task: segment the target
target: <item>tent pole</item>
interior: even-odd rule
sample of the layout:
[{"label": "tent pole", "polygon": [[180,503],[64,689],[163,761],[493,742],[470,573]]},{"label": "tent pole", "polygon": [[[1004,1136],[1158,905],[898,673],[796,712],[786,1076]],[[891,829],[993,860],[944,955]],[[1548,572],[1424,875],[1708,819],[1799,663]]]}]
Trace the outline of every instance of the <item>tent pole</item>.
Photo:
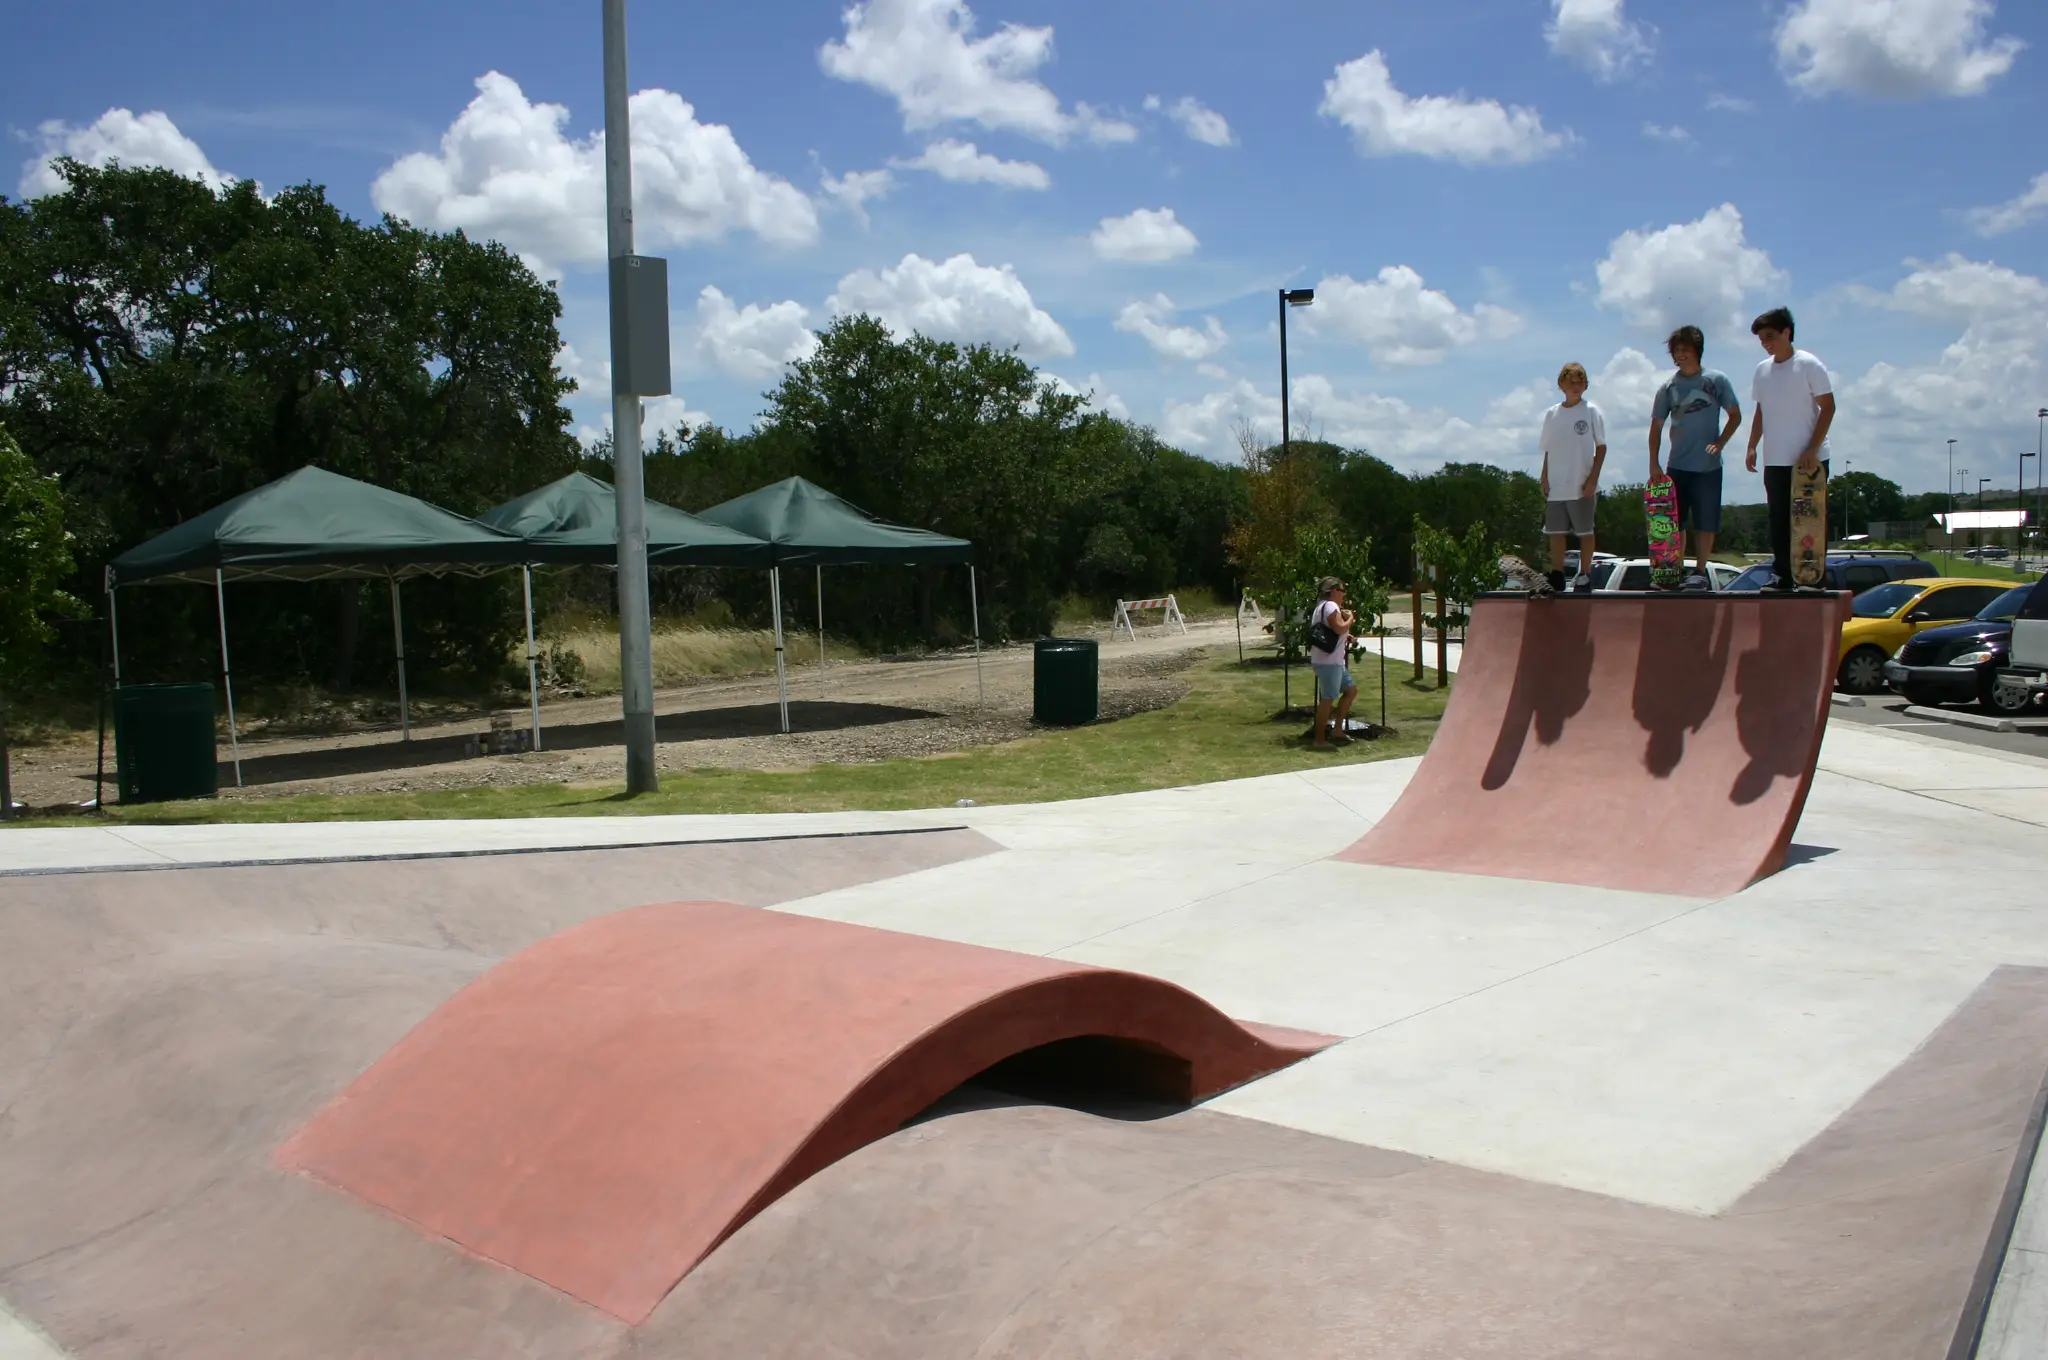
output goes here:
[{"label": "tent pole", "polygon": [[542,749],[541,725],[537,689],[537,656],[535,639],[531,563],[522,565],[523,578],[532,739],[532,749],[537,752]]},{"label": "tent pole", "polygon": [[788,710],[782,617],[782,605],[779,584],[780,578],[779,565],[771,569],[771,606],[774,620],[773,630],[781,732],[787,734],[791,730]]},{"label": "tent pole", "polygon": [[822,564],[816,566],[816,586],[819,640],[821,699],[826,693],[825,677],[826,655],[825,629],[822,592]]},{"label": "tent pole", "polygon": [[985,708],[985,689],[982,670],[981,647],[978,619],[978,589],[975,566],[970,562],[970,592],[971,614],[974,635],[978,699],[979,704]]},{"label": "tent pole", "polygon": [[239,744],[232,689],[230,658],[225,620],[224,583],[222,570],[216,568],[217,613],[220,639],[223,685],[230,724],[231,748],[237,787],[244,787],[239,750]]},{"label": "tent pole", "polygon": [[117,690],[120,686],[120,655],[117,606],[117,586],[112,582],[110,569],[106,592],[108,601],[112,651],[113,683]]},{"label": "tent pole", "polygon": [[390,579],[398,685],[401,713],[402,740],[410,741],[409,712],[399,579],[394,573]]}]

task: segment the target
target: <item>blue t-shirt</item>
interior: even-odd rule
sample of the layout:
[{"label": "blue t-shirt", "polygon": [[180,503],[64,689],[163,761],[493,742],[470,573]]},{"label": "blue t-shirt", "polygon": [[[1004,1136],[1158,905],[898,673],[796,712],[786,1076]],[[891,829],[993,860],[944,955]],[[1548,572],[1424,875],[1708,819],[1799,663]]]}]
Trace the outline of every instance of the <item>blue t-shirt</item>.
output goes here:
[{"label": "blue t-shirt", "polygon": [[1722,412],[1740,410],[1730,379],[1718,371],[1704,368],[1691,378],[1675,372],[1656,392],[1652,421],[1668,420],[1669,451],[1665,466],[1691,472],[1711,472],[1721,468],[1720,456],[1707,454],[1706,447],[1717,439],[1723,424]]}]

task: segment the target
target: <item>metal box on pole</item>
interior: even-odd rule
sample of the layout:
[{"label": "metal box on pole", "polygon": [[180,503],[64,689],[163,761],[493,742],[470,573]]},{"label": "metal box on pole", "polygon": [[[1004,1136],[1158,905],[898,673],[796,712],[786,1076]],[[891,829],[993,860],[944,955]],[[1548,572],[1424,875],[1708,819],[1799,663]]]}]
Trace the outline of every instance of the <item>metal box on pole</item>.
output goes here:
[{"label": "metal box on pole", "polygon": [[666,395],[672,392],[667,274],[666,259],[630,254],[613,257],[610,262],[610,316],[614,395],[644,397]]}]

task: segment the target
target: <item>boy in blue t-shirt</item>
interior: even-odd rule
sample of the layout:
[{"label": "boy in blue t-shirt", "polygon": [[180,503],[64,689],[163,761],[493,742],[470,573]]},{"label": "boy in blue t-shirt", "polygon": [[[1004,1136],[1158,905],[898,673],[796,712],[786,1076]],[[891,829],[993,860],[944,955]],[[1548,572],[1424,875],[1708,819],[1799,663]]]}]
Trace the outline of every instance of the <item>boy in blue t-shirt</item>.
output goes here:
[{"label": "boy in blue t-shirt", "polygon": [[1741,427],[1742,415],[1732,384],[1723,373],[1703,368],[1704,335],[1698,327],[1687,325],[1672,332],[1666,347],[1678,370],[1657,390],[1649,432],[1649,477],[1652,484],[1663,479],[1659,456],[1665,422],[1670,421],[1670,452],[1667,467],[1676,492],[1680,530],[1691,519],[1697,571],[1684,580],[1685,589],[1711,589],[1707,566],[1720,526],[1722,490],[1722,449]]}]

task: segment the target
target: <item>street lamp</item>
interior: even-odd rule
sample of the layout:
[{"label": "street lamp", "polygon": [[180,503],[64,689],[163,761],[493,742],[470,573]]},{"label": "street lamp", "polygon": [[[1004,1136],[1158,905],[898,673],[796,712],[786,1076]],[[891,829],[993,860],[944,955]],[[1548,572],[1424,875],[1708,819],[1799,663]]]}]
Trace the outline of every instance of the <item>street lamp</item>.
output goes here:
[{"label": "street lamp", "polygon": [[2048,407],[2037,409],[2037,502],[2035,534],[2037,548],[2041,546],[2044,528],[2039,522],[2043,514],[2043,469],[2048,467],[2048,458],[2042,455],[2042,433],[2043,423],[2048,421]]},{"label": "street lamp", "polygon": [[[1287,352],[1287,312],[1289,307],[1305,307],[1313,303],[1315,295],[1312,288],[1284,289],[1277,289],[1280,350],[1280,396],[1282,412],[1281,464],[1285,465],[1289,457],[1291,435],[1289,405],[1289,386]],[[1288,621],[1283,617],[1276,627],[1276,636],[1280,641],[1283,660],[1283,711],[1291,711],[1291,668],[1288,663],[1290,648],[1283,633]]]},{"label": "street lamp", "polygon": [[1955,471],[1953,460],[1956,439],[1951,438],[1946,441],[1948,457],[1948,480],[1945,492],[1947,503],[1947,513],[1944,518],[1944,537],[1945,567],[1952,567],[1953,524]]}]

